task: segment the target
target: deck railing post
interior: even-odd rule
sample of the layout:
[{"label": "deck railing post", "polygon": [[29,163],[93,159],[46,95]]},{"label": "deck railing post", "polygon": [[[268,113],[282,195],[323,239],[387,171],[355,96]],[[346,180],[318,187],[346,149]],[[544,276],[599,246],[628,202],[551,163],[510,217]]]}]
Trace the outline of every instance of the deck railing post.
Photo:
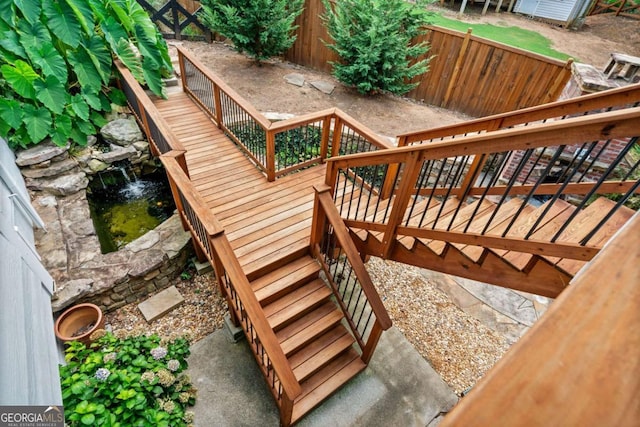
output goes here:
[{"label": "deck railing post", "polygon": [[[182,200],[180,196],[180,193],[174,180],[174,179],[169,170],[165,169],[174,202],[182,224],[183,230],[187,231],[189,229],[187,221],[185,217],[184,208],[182,204]],[[176,153],[172,151],[163,156],[170,157],[176,157]],[[196,243],[194,243],[194,249],[197,255],[198,248]],[[197,259],[200,259],[199,255]],[[181,154],[184,156],[184,153]]]},{"label": "deck railing post", "polygon": [[379,340],[383,331],[379,322],[376,320],[374,323],[361,357],[364,363],[368,364],[373,354]]},{"label": "deck railing post", "polygon": [[220,90],[219,86],[212,82],[213,87],[214,99],[215,113],[216,117],[217,127],[221,129],[223,128],[223,114],[222,110]]},{"label": "deck railing post", "polygon": [[186,72],[184,62],[184,56],[183,52],[179,49],[178,50],[178,59],[180,71],[180,79],[181,77],[183,91],[187,92],[187,87]]},{"label": "deck railing post", "polygon": [[333,136],[331,146],[331,157],[336,157],[339,155],[342,136],[343,122],[340,117],[336,116],[334,124]]},{"label": "deck railing post", "polygon": [[328,185],[320,185],[318,186],[314,186],[315,193],[314,200],[314,207],[312,219],[310,242],[310,247],[313,249],[316,245],[320,245],[324,232],[324,225],[326,222],[326,215],[319,201],[319,194],[331,191]]},{"label": "deck railing post", "polygon": [[322,134],[321,140],[320,155],[323,162],[325,161],[329,153],[329,145],[331,130],[331,124],[334,119],[335,115],[333,114],[325,117],[323,121]]},{"label": "deck railing post", "polygon": [[267,178],[269,182],[275,181],[275,172],[276,168],[275,161],[275,133],[270,130],[266,130],[266,163]]}]

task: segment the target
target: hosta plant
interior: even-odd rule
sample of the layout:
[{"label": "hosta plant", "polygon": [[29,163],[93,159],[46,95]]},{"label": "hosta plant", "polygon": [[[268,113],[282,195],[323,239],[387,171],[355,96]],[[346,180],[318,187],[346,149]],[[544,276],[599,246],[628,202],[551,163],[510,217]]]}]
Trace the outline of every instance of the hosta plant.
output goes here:
[{"label": "hosta plant", "polygon": [[77,341],[69,343],[65,355],[66,365],[60,367],[62,393],[66,422],[71,426],[132,426],[175,427],[192,425],[194,414],[186,409],[195,403],[196,392],[186,371],[187,365],[186,359],[189,355],[189,342],[184,338],[162,339],[156,335],[149,336],[118,331],[113,334],[99,329],[91,336],[96,339],[89,348]]},{"label": "hosta plant", "polygon": [[146,13],[135,0],[0,0],[0,136],[8,140],[11,146],[26,146],[50,138],[57,144],[64,145],[70,139],[79,144],[85,144],[87,136],[95,133],[96,127],[104,124],[103,113],[110,110],[112,102],[122,103],[123,94],[113,87],[114,57],[119,58],[141,84],[146,84],[155,94],[164,95],[163,76],[168,76],[172,68],[166,44]]}]

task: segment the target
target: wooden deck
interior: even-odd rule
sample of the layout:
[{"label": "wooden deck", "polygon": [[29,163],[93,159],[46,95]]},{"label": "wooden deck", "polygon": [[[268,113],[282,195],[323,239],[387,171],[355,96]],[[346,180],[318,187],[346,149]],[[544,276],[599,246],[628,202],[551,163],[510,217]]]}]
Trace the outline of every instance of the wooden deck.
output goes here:
[{"label": "wooden deck", "polygon": [[309,246],[310,230],[314,199],[314,185],[324,183],[325,165],[319,165],[281,178],[274,182],[268,182],[263,173],[258,170],[244,154],[209,118],[184,92],[171,94],[168,100],[157,99],[155,103],[161,115],[187,150],[186,159],[190,176],[193,184],[221,224],[244,271],[250,280],[260,274],[261,270],[275,260],[305,251]]}]

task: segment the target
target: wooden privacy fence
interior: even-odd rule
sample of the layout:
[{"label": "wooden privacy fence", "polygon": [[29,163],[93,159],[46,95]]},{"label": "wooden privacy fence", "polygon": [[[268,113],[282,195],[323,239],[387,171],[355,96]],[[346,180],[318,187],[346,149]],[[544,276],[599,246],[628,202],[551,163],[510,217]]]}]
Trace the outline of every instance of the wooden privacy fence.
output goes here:
[{"label": "wooden privacy fence", "polygon": [[613,1],[601,0],[597,0],[592,5],[588,15],[607,14],[615,14],[615,16],[620,16],[620,15],[633,18],[640,19],[640,0],[617,0]]},{"label": "wooden privacy fence", "polygon": [[[470,30],[466,34],[430,25],[429,31],[421,40],[429,43],[430,49],[427,55],[432,56],[428,72],[416,80],[421,83],[407,95],[419,101],[479,117],[529,107],[557,100],[571,74],[571,60],[564,62],[494,42],[472,35]],[[330,61],[339,61],[338,56],[323,43],[330,39],[321,17],[325,12],[321,0],[306,0],[305,9],[297,20],[296,42],[285,56],[288,61],[327,72],[333,70]]]}]

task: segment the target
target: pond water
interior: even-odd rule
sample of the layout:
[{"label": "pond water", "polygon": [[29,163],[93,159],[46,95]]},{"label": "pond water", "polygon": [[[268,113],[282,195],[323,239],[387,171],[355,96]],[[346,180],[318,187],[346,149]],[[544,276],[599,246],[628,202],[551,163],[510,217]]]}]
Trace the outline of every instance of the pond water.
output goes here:
[{"label": "pond water", "polygon": [[125,168],[119,168],[112,171],[101,173],[92,180],[87,191],[87,196],[94,226],[100,242],[102,254],[116,251],[128,243],[150,231],[167,219],[173,214],[175,207],[168,182],[162,170],[138,178]]}]

